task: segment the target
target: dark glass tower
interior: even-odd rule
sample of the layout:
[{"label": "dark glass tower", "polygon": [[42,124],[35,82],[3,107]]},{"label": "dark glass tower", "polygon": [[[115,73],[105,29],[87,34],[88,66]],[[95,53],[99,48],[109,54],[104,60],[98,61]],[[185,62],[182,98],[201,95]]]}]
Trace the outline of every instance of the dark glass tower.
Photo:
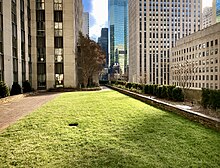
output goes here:
[{"label": "dark glass tower", "polygon": [[127,73],[128,59],[128,0],[109,0],[109,35],[110,51],[109,49],[110,55],[110,68],[117,70],[116,74],[117,73],[121,73],[119,74],[124,75]]},{"label": "dark glass tower", "polygon": [[103,51],[104,51],[106,55],[106,59],[105,68],[108,68],[109,63],[108,50],[108,28],[102,28],[101,32],[101,36],[102,37],[98,38],[98,43],[101,47]]}]

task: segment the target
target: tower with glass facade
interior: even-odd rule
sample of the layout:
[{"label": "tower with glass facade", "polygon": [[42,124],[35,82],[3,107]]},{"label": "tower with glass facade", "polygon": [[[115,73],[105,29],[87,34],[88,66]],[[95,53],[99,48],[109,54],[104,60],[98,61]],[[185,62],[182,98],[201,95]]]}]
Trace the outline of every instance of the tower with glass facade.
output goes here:
[{"label": "tower with glass facade", "polygon": [[213,6],[212,4],[213,8],[213,24],[220,22],[220,0],[213,0]]},{"label": "tower with glass facade", "polygon": [[109,0],[109,4],[108,2],[109,8],[109,43],[110,63],[110,68],[112,69],[112,73],[119,73],[123,75],[127,73],[128,61],[128,0]]},{"label": "tower with glass facade", "polygon": [[105,68],[108,68],[109,63],[108,50],[108,28],[102,28],[101,33],[101,37],[98,38],[98,43],[101,47],[102,49],[105,53],[106,57]]},{"label": "tower with glass facade", "polygon": [[176,40],[186,36],[201,29],[201,22],[202,0],[134,0],[129,0],[129,82],[136,82],[152,84],[170,84],[170,64],[171,48],[175,46]]}]

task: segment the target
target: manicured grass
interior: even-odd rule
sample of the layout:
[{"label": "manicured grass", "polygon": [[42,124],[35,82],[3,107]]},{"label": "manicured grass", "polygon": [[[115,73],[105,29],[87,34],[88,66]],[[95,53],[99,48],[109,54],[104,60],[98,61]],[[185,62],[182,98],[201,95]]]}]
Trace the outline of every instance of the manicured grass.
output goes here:
[{"label": "manicured grass", "polygon": [[[43,106],[38,110],[22,120],[13,125],[0,134],[0,167],[11,167],[15,166],[20,167],[73,167],[82,168],[93,167],[97,168],[108,167],[129,167],[133,168],[146,167],[220,167],[220,133],[171,113],[166,112],[155,108],[121,94],[114,91],[107,91],[103,92],[87,92],[65,93],[59,97]],[[70,123],[78,125],[74,127],[69,126]]]}]

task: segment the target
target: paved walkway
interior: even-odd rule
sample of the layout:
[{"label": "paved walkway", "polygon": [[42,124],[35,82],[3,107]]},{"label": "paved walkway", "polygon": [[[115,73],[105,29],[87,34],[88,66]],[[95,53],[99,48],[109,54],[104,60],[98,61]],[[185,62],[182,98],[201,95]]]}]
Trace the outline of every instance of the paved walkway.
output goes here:
[{"label": "paved walkway", "polygon": [[29,95],[24,97],[18,96],[17,98],[13,96],[12,100],[7,102],[0,102],[0,131],[6,128],[13,123],[22,118],[47,102],[53,99],[59,95],[59,93],[50,93],[44,92],[46,93],[38,93],[34,95]]}]

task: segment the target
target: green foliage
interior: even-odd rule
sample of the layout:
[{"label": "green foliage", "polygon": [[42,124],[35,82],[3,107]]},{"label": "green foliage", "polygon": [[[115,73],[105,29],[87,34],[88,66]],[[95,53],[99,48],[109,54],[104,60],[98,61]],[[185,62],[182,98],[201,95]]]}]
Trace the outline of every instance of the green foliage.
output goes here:
[{"label": "green foliage", "polygon": [[209,104],[210,96],[210,90],[205,88],[202,88],[202,98],[201,103],[204,108],[207,108]]},{"label": "green foliage", "polygon": [[144,85],[144,92],[145,94],[149,94],[149,85]]},{"label": "green foliage", "polygon": [[157,94],[157,89],[158,85],[153,85],[153,95],[156,96]]},{"label": "green foliage", "polygon": [[158,98],[162,98],[162,92],[163,86],[157,86],[156,91],[156,95]]},{"label": "green foliage", "polygon": [[168,98],[167,91],[167,86],[163,85],[161,93],[161,98]]},{"label": "green foliage", "polygon": [[10,95],[14,95],[21,94],[21,87],[17,82],[13,82],[12,88],[10,94]]},{"label": "green foliage", "polygon": [[5,85],[7,84],[2,81],[0,81],[0,98],[3,98],[9,96],[9,90],[7,85]]},{"label": "green foliage", "polygon": [[[144,103],[114,91],[105,91],[103,92],[78,92],[64,93],[55,99],[49,102],[21,120],[11,126],[0,134],[0,167],[51,167],[102,168],[106,167],[111,168],[162,168],[171,167],[175,168],[202,167],[219,168],[220,148],[220,136],[219,132],[207,128],[199,124],[172,113],[157,109]],[[69,126],[74,125],[75,127]]]},{"label": "green foliage", "polygon": [[128,82],[127,82],[125,86],[126,88],[131,89],[132,85],[132,83]]},{"label": "green foliage", "polygon": [[32,91],[31,85],[29,81],[27,79],[24,83],[23,81],[23,93],[27,93]]},{"label": "green foliage", "polygon": [[174,88],[172,94],[173,100],[176,101],[184,101],[184,96],[181,88]]},{"label": "green foliage", "polygon": [[173,98],[173,90],[176,86],[169,85],[168,87],[167,85],[167,95],[168,99],[172,100]]},{"label": "green foliage", "polygon": [[220,90],[211,90],[210,93],[210,105],[212,109],[216,110],[220,108]]},{"label": "green foliage", "polygon": [[211,108],[215,110],[218,110],[216,109],[220,108],[220,90],[212,90],[203,88],[202,91],[202,99],[201,103],[204,108]]},{"label": "green foliage", "polygon": [[153,85],[149,85],[149,94],[153,95],[153,91],[154,89]]}]

